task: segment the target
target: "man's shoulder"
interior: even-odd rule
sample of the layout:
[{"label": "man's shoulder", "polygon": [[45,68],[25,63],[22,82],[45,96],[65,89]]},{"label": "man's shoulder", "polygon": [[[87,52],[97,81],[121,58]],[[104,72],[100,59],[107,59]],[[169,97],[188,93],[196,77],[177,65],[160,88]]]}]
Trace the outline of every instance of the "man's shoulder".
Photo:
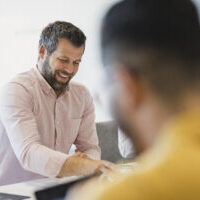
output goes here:
[{"label": "man's shoulder", "polygon": [[33,69],[25,72],[23,72],[18,74],[1,87],[0,91],[0,95],[1,97],[6,96],[9,94],[16,94],[21,95],[27,93],[27,94],[31,92],[29,91],[32,91],[32,88],[35,83],[35,81]]},{"label": "man's shoulder", "polygon": [[31,99],[32,97],[32,93],[31,93],[34,82],[34,76],[32,70],[28,70],[30,71],[20,73],[14,77],[4,85],[1,87],[0,92],[0,102],[3,103],[14,101],[16,101],[16,98],[24,99],[27,98]]},{"label": "man's shoulder", "polygon": [[26,88],[27,87],[29,87],[33,85],[35,81],[33,69],[31,69],[31,70],[23,72],[18,74],[9,81],[5,86],[5,87],[11,85],[15,84],[16,85],[20,85]]}]

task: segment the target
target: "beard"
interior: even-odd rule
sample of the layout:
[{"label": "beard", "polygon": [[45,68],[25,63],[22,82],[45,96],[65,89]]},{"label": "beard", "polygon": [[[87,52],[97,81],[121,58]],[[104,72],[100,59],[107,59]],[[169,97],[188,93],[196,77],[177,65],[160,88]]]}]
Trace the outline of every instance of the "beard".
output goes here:
[{"label": "beard", "polygon": [[[49,57],[48,55],[44,62],[42,66],[42,74],[45,79],[48,83],[54,90],[54,91],[59,92],[60,92],[64,91],[69,84],[69,83],[73,76],[73,74],[70,74],[65,71],[61,70],[55,70],[54,73],[52,72],[51,67],[49,64]],[[68,76],[69,77],[67,82],[62,82],[58,80],[57,81],[56,75],[60,73],[60,72]]]}]

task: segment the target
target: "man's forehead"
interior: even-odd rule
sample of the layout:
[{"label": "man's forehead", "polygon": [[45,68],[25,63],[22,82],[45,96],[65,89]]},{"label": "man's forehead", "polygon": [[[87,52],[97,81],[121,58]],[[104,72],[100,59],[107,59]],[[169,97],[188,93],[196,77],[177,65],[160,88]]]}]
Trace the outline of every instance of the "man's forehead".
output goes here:
[{"label": "man's forehead", "polygon": [[58,42],[57,47],[58,47],[62,48],[60,47],[64,48],[68,47],[69,48],[76,49],[80,49],[84,48],[84,45],[78,46],[74,45],[71,41],[65,38],[62,38],[58,39]]},{"label": "man's forehead", "polygon": [[55,55],[57,55],[65,57],[73,57],[77,59],[80,59],[82,57],[84,50],[84,46],[82,46],[78,47],[74,45],[69,41],[66,39],[59,39],[59,40],[56,50],[54,52]]}]

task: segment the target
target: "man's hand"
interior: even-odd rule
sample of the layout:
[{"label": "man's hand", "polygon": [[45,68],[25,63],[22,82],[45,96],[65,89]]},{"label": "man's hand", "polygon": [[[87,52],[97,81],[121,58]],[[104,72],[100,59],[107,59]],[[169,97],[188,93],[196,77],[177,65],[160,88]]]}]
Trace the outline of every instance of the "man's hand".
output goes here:
[{"label": "man's hand", "polygon": [[114,164],[108,161],[100,160],[94,160],[88,157],[86,154],[78,152],[78,153],[75,154],[67,159],[62,168],[58,176],[58,177],[73,176],[82,176],[97,173],[101,173],[103,170],[104,169],[112,171],[112,170],[116,170],[117,166]]}]

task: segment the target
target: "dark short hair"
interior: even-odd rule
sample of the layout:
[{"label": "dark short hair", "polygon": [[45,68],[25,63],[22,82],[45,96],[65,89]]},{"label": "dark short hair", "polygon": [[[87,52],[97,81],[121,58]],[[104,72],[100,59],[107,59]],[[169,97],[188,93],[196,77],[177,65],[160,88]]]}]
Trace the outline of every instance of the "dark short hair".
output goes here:
[{"label": "dark short hair", "polygon": [[86,37],[82,31],[77,27],[71,23],[63,21],[56,21],[56,22],[48,24],[43,30],[40,36],[39,45],[39,47],[43,44],[47,50],[47,51],[50,55],[53,51],[55,51],[57,47],[58,41],[60,38],[64,38],[70,41],[73,45],[78,47],[83,46],[85,46]]},{"label": "dark short hair", "polygon": [[[138,70],[138,72],[143,71],[145,77],[156,91],[160,94],[163,93],[168,96],[173,93],[174,95],[178,94],[178,90],[195,83],[194,81],[199,82],[200,78],[200,29],[197,11],[193,3],[189,0],[124,0],[117,3],[110,8],[104,17],[101,32],[101,36],[102,58],[105,65],[107,65],[115,59],[115,61],[121,62],[133,72]],[[148,58],[146,66],[135,66],[135,52],[146,52]]]}]

